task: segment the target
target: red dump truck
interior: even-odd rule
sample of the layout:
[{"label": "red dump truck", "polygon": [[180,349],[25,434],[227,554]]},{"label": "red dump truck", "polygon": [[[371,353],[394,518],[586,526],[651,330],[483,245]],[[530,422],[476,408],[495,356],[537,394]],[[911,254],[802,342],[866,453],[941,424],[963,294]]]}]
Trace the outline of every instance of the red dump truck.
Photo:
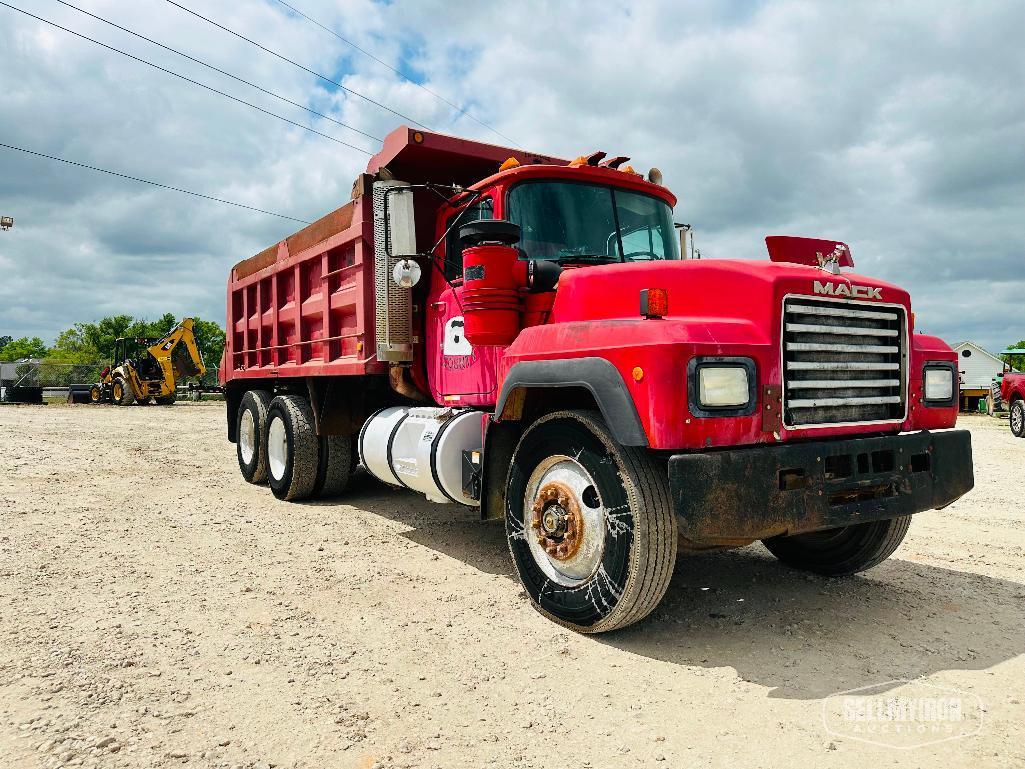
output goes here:
[{"label": "red dump truck", "polygon": [[401,127],[389,134],[341,208],[231,269],[227,294],[227,345],[220,372],[227,400],[227,432],[244,478],[287,500],[340,495],[357,464],[389,486],[421,492],[431,501],[477,507],[483,520],[504,520],[514,566],[533,605],[550,619],[582,632],[610,631],[642,619],[660,603],[679,552],[736,547],[760,540],[785,564],[825,575],[849,575],[880,563],[899,547],[913,513],[947,506],[974,486],[969,433],[952,429],[958,404],[956,356],[941,339],[917,332],[907,291],[853,272],[850,250],[837,240],[767,237],[769,260],[685,259],[673,215],[676,200],[655,168],[642,177],[621,158],[597,153],[571,161]]}]

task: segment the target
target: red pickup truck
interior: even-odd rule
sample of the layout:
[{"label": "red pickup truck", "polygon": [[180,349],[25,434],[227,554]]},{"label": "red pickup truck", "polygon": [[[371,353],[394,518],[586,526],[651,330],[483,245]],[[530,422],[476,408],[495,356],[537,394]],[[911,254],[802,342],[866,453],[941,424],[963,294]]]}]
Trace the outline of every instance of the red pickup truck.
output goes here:
[{"label": "red pickup truck", "polygon": [[1025,437],[1025,373],[1008,373],[1003,374],[1001,385],[1001,399],[1008,409],[1010,414],[1010,425],[1013,435],[1020,438]]}]

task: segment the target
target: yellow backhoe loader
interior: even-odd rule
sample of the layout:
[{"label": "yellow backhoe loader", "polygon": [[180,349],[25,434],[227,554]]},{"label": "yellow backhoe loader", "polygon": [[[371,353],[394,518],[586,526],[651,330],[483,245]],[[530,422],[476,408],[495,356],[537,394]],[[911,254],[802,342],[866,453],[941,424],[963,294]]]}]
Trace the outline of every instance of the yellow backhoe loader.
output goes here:
[{"label": "yellow backhoe loader", "polygon": [[114,360],[101,374],[101,380],[90,388],[89,396],[92,403],[112,403],[125,406],[134,404],[145,405],[154,400],[159,405],[171,405],[176,401],[178,381],[190,377],[200,377],[207,371],[196,342],[193,318],[185,318],[164,337],[157,340],[142,338],[117,338],[115,345]]}]

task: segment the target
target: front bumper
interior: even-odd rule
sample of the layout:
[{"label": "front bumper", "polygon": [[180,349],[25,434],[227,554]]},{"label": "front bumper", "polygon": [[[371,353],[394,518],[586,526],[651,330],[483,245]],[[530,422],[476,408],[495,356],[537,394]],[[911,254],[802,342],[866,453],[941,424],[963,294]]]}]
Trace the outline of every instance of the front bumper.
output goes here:
[{"label": "front bumper", "polygon": [[934,432],[925,431],[891,436],[800,443],[671,456],[669,463],[670,487],[681,535],[693,542],[707,545],[732,544],[784,534],[797,534],[884,519],[945,507],[970,490],[974,484],[970,433],[965,430]]}]

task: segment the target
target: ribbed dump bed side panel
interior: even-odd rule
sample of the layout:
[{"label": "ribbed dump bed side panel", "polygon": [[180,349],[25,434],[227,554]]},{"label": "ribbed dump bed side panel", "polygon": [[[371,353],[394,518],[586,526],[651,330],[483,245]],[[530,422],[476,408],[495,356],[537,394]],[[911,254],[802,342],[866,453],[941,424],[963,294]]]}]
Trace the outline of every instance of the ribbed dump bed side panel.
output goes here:
[{"label": "ribbed dump bed side panel", "polygon": [[241,378],[362,374],[374,369],[373,270],[373,234],[365,228],[364,204],[369,207],[369,196],[358,198],[270,248],[234,266],[228,288],[227,380]]},{"label": "ribbed dump bed side panel", "polygon": [[784,378],[784,423],[789,426],[798,426],[880,422],[902,419],[906,411],[907,353],[907,325],[903,307],[850,301],[824,301],[809,297],[791,297],[785,299],[782,335]]}]

